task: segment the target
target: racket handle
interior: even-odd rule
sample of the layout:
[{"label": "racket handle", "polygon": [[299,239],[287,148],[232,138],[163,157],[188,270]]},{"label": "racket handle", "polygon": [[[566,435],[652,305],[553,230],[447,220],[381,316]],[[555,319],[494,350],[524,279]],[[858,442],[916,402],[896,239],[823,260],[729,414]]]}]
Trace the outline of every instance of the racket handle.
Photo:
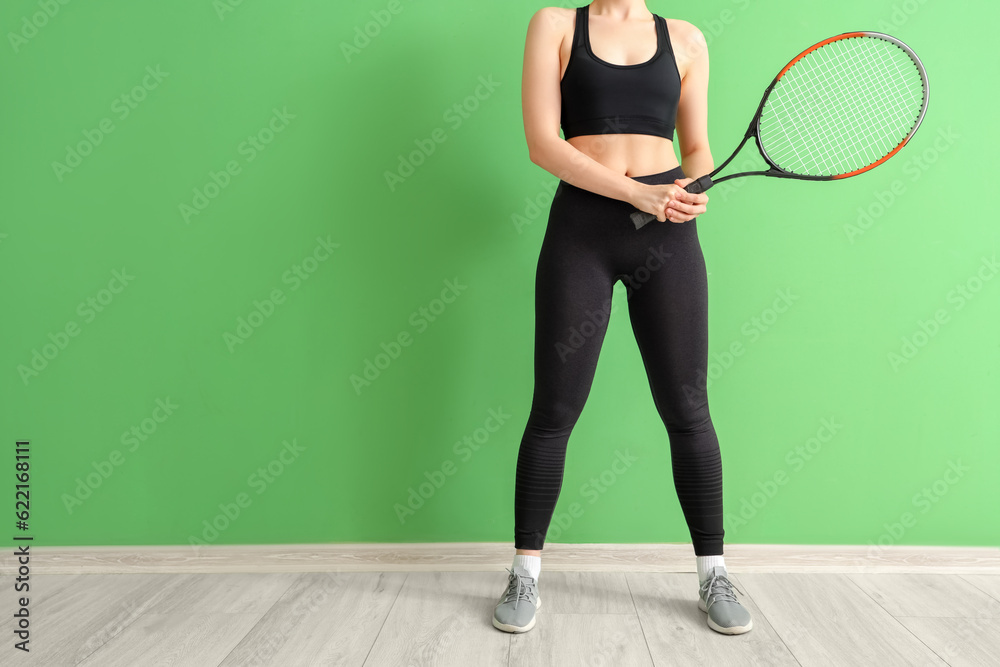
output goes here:
[{"label": "racket handle", "polygon": [[630,214],[631,219],[636,229],[638,229],[644,226],[651,221],[656,220],[656,216],[644,211],[636,210]]},{"label": "racket handle", "polygon": [[693,181],[686,186],[685,190],[690,193],[701,193],[709,189],[715,184],[709,175],[705,175]]},{"label": "racket handle", "polygon": [[[709,175],[705,175],[689,183],[685,188],[686,191],[694,194],[701,193],[711,188],[714,184]],[[650,213],[637,210],[630,214],[631,219],[637,230],[652,221],[656,220],[656,216]]]}]

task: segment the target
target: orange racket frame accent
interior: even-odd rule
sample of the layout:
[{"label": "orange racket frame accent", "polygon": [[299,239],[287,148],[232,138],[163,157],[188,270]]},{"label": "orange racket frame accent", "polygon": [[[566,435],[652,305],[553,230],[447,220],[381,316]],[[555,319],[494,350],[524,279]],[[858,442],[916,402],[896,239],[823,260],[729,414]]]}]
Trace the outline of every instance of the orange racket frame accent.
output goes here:
[{"label": "orange racket frame accent", "polygon": [[[766,88],[743,139],[730,156],[710,173],[694,180],[684,188],[693,193],[703,192],[718,183],[734,178],[756,175],[811,181],[830,181],[843,179],[869,171],[895,155],[909,140],[920,126],[927,109],[929,98],[929,86],[925,68],[915,53],[897,37],[874,31],[853,31],[834,36],[812,45],[788,62]],[[876,38],[890,42],[902,49],[911,57],[921,76],[924,89],[923,107],[908,135],[886,155],[872,164],[847,173],[832,175],[807,175],[788,172],[777,165],[762,144],[760,134],[760,123],[762,112],[769,96],[774,87],[793,66],[809,54],[834,42],[861,37]],[[748,171],[715,178],[737,155],[752,137],[760,155],[770,168],[765,171]],[[630,215],[637,230],[657,217],[643,211],[635,210]]]},{"label": "orange racket frame accent", "polygon": [[[881,33],[861,31],[845,33],[832,37],[815,44],[802,52],[794,58],[781,70],[772,83],[772,87],[801,59],[822,47],[834,42],[851,38],[871,36],[878,37],[887,37]],[[920,123],[922,115],[909,135],[902,140],[894,149],[877,161],[869,165],[847,173],[834,175],[827,177],[831,181],[855,176],[870,170],[883,163],[896,154],[908,141],[912,137]],[[902,46],[919,64],[919,59],[904,45],[893,37],[892,41]]]},{"label": "orange racket frame accent", "polygon": [[779,73],[774,81],[780,80],[791,67],[808,54],[826,45],[839,40],[857,37],[862,37],[870,34],[865,32],[850,32],[829,38],[810,47],[791,60]]}]

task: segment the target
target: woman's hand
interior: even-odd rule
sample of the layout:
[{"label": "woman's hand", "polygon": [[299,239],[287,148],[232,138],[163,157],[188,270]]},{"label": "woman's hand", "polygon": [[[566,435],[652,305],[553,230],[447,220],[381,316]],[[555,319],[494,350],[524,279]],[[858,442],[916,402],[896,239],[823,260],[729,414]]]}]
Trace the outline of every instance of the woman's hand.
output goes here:
[{"label": "woman's hand", "polygon": [[673,216],[667,215],[672,222],[686,222],[706,212],[709,198],[707,194],[703,193],[692,194],[683,189],[694,180],[693,178],[675,179],[675,184],[680,188],[680,192],[684,194],[684,198],[680,199],[675,198],[668,202],[667,209],[668,213],[673,212]]},{"label": "woman's hand", "polygon": [[675,179],[674,184],[651,185],[645,183],[631,203],[638,209],[656,215],[658,220],[662,222],[667,220],[677,223],[686,222],[705,212],[708,199],[708,195],[704,193],[689,193],[683,188],[693,181],[692,178]]}]

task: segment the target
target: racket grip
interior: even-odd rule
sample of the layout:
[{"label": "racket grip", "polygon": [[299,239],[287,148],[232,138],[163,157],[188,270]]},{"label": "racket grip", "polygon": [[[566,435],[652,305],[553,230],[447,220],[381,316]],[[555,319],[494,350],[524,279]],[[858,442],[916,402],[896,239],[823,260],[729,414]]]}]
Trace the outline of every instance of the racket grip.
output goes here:
[{"label": "racket grip", "polygon": [[[701,193],[712,187],[714,183],[708,174],[690,182],[685,188],[686,191],[694,194]],[[637,210],[630,214],[631,219],[636,229],[640,228],[652,221],[656,220],[656,216],[650,213]]]},{"label": "racket grip", "polygon": [[711,188],[714,184],[714,183],[709,175],[705,175],[689,183],[685,188],[686,191],[692,193],[701,193]]},{"label": "racket grip", "polygon": [[631,219],[636,229],[638,229],[644,226],[648,223],[656,219],[656,216],[644,211],[636,210],[630,214]]}]

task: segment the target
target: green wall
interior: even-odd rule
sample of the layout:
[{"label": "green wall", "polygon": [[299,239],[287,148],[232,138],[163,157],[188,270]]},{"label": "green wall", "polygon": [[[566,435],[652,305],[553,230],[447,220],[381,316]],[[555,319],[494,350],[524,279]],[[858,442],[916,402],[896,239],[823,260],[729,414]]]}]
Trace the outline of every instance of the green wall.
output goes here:
[{"label": "green wall", "polygon": [[[446,1],[40,2],[16,0],[0,7],[3,120],[0,124],[2,376],[3,495],[13,504],[14,441],[31,440],[30,529],[37,545],[475,541],[512,541],[515,459],[531,401],[534,273],[555,178],[528,161],[520,112],[520,75],[527,22],[543,3]],[[790,57],[821,38],[856,29],[881,29],[905,40],[930,70],[931,104],[922,128],[900,155],[871,173],[834,184],[748,179],[714,190],[699,227],[710,274],[711,405],[724,456],[727,543],[999,545],[1000,286],[992,147],[998,145],[995,32],[1000,10],[991,2],[845,0],[833,3],[749,0],[675,4],[650,0],[651,11],[698,24],[711,42],[710,133],[717,162],[735,145],[767,82]],[[671,479],[667,434],[654,408],[620,285],[590,400],[571,438],[564,484],[550,542],[690,542]]]}]

